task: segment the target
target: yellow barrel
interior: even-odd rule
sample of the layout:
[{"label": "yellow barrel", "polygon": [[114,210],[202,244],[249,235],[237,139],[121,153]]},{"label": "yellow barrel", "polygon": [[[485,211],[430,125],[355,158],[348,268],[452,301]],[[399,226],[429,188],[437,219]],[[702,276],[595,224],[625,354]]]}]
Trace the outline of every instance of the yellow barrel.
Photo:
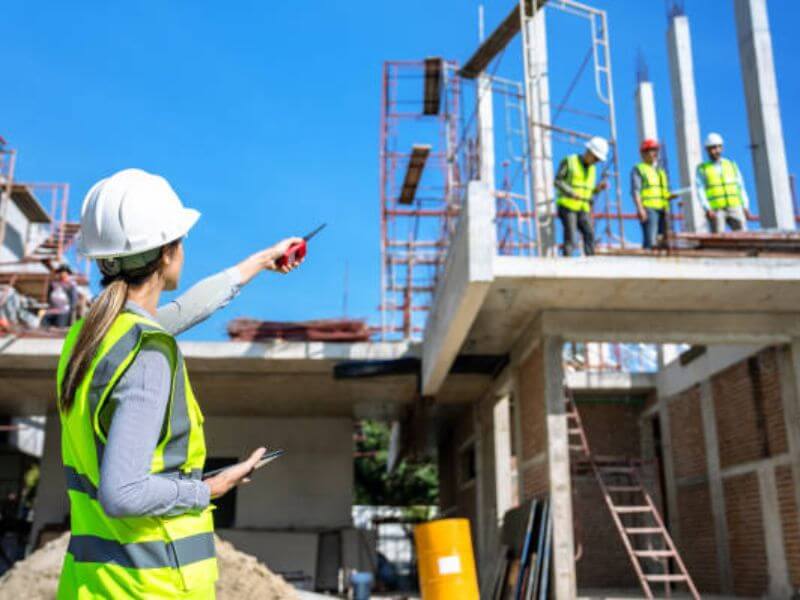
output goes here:
[{"label": "yellow barrel", "polygon": [[469,524],[468,519],[442,519],[416,526],[414,532],[418,563],[419,582],[423,600],[479,600],[479,592]]}]

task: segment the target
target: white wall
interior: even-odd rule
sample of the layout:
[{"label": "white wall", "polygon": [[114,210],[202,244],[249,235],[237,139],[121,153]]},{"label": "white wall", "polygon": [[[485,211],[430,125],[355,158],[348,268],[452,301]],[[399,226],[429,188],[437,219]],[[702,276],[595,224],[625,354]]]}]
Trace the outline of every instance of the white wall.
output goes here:
[{"label": "white wall", "polygon": [[208,457],[242,456],[260,445],[267,445],[271,448],[284,448],[286,454],[255,474],[252,482],[238,490],[237,498],[236,528],[300,529],[347,526],[351,525],[351,508],[353,500],[353,423],[351,419],[208,417],[205,423]]}]

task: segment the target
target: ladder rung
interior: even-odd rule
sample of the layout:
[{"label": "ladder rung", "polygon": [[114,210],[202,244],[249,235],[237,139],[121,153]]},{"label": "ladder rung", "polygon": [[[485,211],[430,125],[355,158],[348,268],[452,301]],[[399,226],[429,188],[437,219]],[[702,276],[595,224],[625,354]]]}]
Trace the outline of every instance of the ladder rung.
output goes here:
[{"label": "ladder rung", "polygon": [[569,450],[572,451],[584,451],[584,449],[583,445],[574,445],[574,444],[569,446]]},{"label": "ladder rung", "polygon": [[606,473],[632,473],[636,470],[632,467],[616,466],[604,466],[600,465],[598,467],[601,472]]},{"label": "ladder rung", "polygon": [[688,579],[685,575],[669,574],[670,575],[661,574],[657,575],[645,574],[644,578],[649,581],[662,582],[679,581],[683,581]]},{"label": "ladder rung", "polygon": [[568,434],[572,435],[576,435],[581,433],[581,429],[579,428],[572,428],[568,429]]},{"label": "ladder rung", "polygon": [[611,492],[643,492],[643,488],[640,486],[614,486],[608,485],[610,486],[606,486],[606,489]]},{"label": "ladder rung", "polygon": [[675,553],[670,550],[635,550],[634,553],[636,556],[643,557],[655,558],[670,557],[675,556]]},{"label": "ladder rung", "polygon": [[624,506],[614,505],[613,510],[618,513],[641,513],[652,512],[651,506]]},{"label": "ladder rung", "polygon": [[648,534],[663,533],[661,528],[657,527],[633,527],[629,528],[624,529],[627,534],[635,535],[640,534]]}]

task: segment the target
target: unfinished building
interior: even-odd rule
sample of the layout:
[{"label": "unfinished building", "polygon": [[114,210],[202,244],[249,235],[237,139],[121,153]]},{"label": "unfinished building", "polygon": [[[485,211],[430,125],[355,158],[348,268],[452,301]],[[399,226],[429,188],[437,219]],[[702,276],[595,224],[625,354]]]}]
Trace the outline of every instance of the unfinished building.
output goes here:
[{"label": "unfinished building", "polygon": [[[289,450],[267,477],[237,491],[221,513],[220,533],[305,588],[330,589],[336,567],[369,567],[352,523],[353,420],[368,418],[400,422],[400,450],[410,455],[434,450],[439,461],[441,514],[469,517],[482,585],[490,586],[508,549],[503,525],[534,498],[550,498],[552,519],[552,592],[560,600],[619,588],[652,597],[676,592],[790,598],[800,587],[800,248],[783,145],[765,0],[734,0],[756,176],[759,230],[746,234],[710,235],[694,191],[694,175],[701,153],[688,16],[672,9],[667,29],[680,186],[691,190],[669,215],[672,226],[661,249],[647,253],[630,240],[635,217],[623,197],[608,23],[605,11],[571,0],[520,0],[463,63],[436,57],[385,63],[381,104],[381,340],[370,342],[194,342],[181,344],[205,412],[210,458],[223,463],[264,442]],[[610,186],[593,207],[600,252],[594,257],[559,258],[552,194],[555,161],[594,135],[606,136],[612,148],[606,173]],[[0,406],[7,415],[42,415],[53,409],[53,374],[61,340],[6,337],[0,346]],[[67,508],[59,462],[57,420],[48,418],[35,532],[63,526]],[[654,87],[642,76],[635,94],[640,137],[657,137]],[[587,39],[587,54],[559,55],[565,48],[547,42],[550,27],[570,27]],[[550,62],[576,59],[576,75],[558,102],[548,74]],[[520,52],[522,73],[499,66],[505,52]]]}]

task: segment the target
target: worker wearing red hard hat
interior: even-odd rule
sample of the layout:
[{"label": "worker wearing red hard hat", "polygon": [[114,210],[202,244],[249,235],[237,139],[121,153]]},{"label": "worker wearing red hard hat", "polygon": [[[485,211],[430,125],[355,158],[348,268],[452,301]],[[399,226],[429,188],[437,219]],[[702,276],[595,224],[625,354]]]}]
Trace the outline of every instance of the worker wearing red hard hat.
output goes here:
[{"label": "worker wearing red hard hat", "polygon": [[657,237],[666,235],[669,201],[677,196],[670,191],[667,175],[665,170],[659,164],[660,143],[652,138],[646,138],[640,145],[641,162],[635,165],[631,173],[631,192],[642,228],[643,236],[643,248],[651,249],[656,246]]}]

